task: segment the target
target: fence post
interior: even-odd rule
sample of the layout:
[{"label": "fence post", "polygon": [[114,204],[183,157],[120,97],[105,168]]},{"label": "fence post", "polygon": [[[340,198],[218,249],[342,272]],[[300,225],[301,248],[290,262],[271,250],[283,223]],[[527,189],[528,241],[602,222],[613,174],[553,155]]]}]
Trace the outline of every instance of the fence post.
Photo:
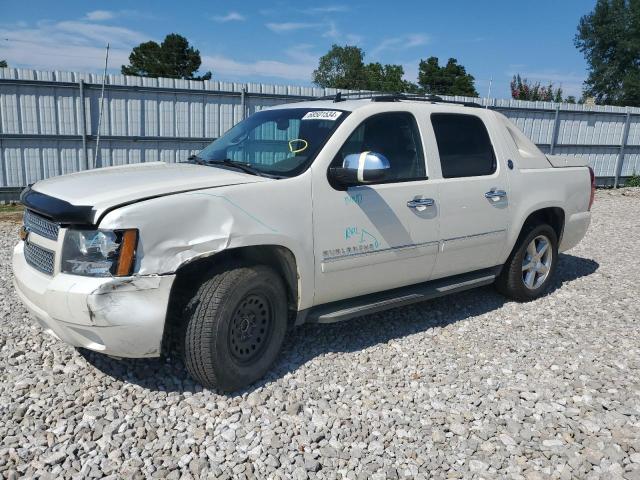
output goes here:
[{"label": "fence post", "polygon": [[82,140],[82,146],[84,159],[80,166],[81,170],[86,170],[89,168],[89,164],[87,148],[86,121],[85,99],[84,92],[84,80],[80,79],[78,83],[79,83],[80,112],[80,133]]},{"label": "fence post", "polygon": [[631,113],[627,107],[626,120],[621,139],[620,148],[618,156],[616,160],[615,169],[614,188],[618,188],[619,184],[619,179],[622,169],[625,152],[625,148],[627,144],[630,127]]},{"label": "fence post", "polygon": [[553,155],[555,150],[555,146],[556,146],[559,133],[559,117],[560,105],[556,106],[553,128],[552,137],[550,147],[550,155]]},{"label": "fence post", "polygon": [[241,109],[242,113],[241,120],[244,120],[246,117],[246,105],[247,87],[245,84],[242,88],[241,93]]}]

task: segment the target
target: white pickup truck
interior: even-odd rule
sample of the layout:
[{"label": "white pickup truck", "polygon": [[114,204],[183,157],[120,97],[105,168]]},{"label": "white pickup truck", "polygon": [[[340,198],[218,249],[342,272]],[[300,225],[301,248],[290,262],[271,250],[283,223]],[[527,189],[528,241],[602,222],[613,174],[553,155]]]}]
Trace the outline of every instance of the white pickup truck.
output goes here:
[{"label": "white pickup truck", "polygon": [[576,159],[546,156],[503,115],[471,104],[457,104],[434,97],[378,96],[353,100],[340,97],[283,105],[258,112],[238,124],[185,163],[149,163],[99,169],[43,180],[23,191],[24,225],[13,255],[14,284],[21,299],[47,332],[70,344],[117,357],[158,357],[172,340],[180,344],[188,371],[201,384],[227,391],[246,386],[263,376],[277,356],[289,327],[308,322],[334,322],[491,283],[509,297],[522,302],[540,297],[551,282],[560,252],[574,247],[587,232],[595,188],[593,172]]}]

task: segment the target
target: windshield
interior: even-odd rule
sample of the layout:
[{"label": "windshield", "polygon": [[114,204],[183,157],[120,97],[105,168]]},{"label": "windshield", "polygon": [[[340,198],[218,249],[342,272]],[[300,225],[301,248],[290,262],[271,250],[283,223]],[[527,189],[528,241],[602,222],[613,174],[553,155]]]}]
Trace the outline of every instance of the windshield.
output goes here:
[{"label": "windshield", "polygon": [[280,177],[292,177],[298,175],[308,167],[329,137],[347,115],[345,111],[304,108],[289,108],[285,109],[266,110],[256,113],[232,128],[196,155],[199,161],[210,163],[229,161],[244,163],[260,173]]}]

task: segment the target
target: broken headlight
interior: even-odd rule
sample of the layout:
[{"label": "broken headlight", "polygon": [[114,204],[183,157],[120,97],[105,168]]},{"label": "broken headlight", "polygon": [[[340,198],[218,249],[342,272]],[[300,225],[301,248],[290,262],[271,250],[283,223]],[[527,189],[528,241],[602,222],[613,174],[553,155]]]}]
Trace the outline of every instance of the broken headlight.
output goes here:
[{"label": "broken headlight", "polygon": [[133,269],[138,236],[138,232],[134,229],[126,230],[75,230],[71,229],[66,232],[62,252],[61,271],[65,273],[98,277],[119,276],[126,276],[131,274]]}]

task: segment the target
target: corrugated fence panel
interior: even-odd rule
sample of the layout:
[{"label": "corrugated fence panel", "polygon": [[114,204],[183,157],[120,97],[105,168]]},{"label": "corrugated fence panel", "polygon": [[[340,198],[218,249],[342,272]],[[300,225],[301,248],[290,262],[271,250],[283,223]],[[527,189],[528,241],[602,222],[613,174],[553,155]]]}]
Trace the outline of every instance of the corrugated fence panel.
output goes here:
[{"label": "corrugated fence panel", "polygon": [[636,116],[631,118],[628,138],[627,145],[640,145],[640,117]]},{"label": "corrugated fence panel", "polygon": [[35,183],[37,181],[43,178],[40,160],[40,153],[39,148],[29,147],[23,149],[24,164],[25,170],[25,180],[27,184]]},{"label": "corrugated fence panel", "polygon": [[127,97],[125,93],[121,92],[113,92],[109,97],[110,123],[109,134],[115,136],[127,136]]},{"label": "corrugated fence panel", "polygon": [[32,88],[24,90],[26,91],[20,95],[20,112],[22,124],[21,129],[21,133],[28,134],[39,134],[38,123],[38,115],[37,98],[35,89]]},{"label": "corrugated fence panel", "polygon": [[42,162],[43,164],[43,176],[46,178],[59,175],[60,173],[59,164],[59,151],[57,146],[48,146],[50,145],[41,147]]},{"label": "corrugated fence panel", "polygon": [[18,99],[17,86],[9,85],[0,89],[0,107],[1,113],[0,118],[2,125],[2,133],[9,134],[16,134],[20,132],[18,105]]},{"label": "corrugated fence panel", "polygon": [[142,100],[139,98],[129,98],[127,104],[127,136],[142,136],[142,106],[141,108]]},{"label": "corrugated fence panel", "polygon": [[[303,100],[314,96],[335,95],[336,89],[254,83],[245,84],[213,80],[204,82],[159,78],[143,78],[109,74],[106,80],[103,112],[100,120],[102,74],[33,71],[28,69],[0,69],[0,186],[23,186],[48,177],[78,171],[92,164],[99,129],[100,140],[96,167],[159,161],[175,162],[184,160],[247,116],[270,106]],[[509,118],[545,152],[583,157],[591,164],[599,177],[614,177],[618,165],[622,177],[640,172],[640,108],[575,105],[464,97],[444,97],[449,100],[473,101],[497,110]],[[619,160],[628,114],[630,122],[623,158]],[[86,148],[83,144],[81,122],[84,115],[85,121]],[[270,155],[262,161],[273,161],[277,156]],[[84,81],[82,95],[79,81]]]},{"label": "corrugated fence panel", "polygon": [[189,123],[190,127],[188,136],[193,137],[200,138],[204,137],[204,102],[195,103],[193,102],[189,104]]},{"label": "corrugated fence panel", "polygon": [[40,134],[47,135],[54,135],[58,133],[57,125],[56,104],[56,99],[54,93],[55,92],[43,93],[44,89],[39,89],[41,92],[38,97],[38,114],[40,126]]},{"label": "corrugated fence panel", "polygon": [[582,146],[574,146],[564,147],[560,146],[555,149],[554,154],[580,157],[588,161],[594,170],[596,176],[603,177],[607,177],[614,176],[614,171],[616,162],[619,152],[619,148],[609,148]]},{"label": "corrugated fence panel", "polygon": [[144,106],[143,111],[143,118],[144,118],[142,135],[154,137],[159,135],[159,112],[157,95],[144,92],[143,99]]},{"label": "corrugated fence panel", "polygon": [[159,104],[159,119],[160,121],[159,136],[170,137],[175,137],[175,114],[174,101],[167,95],[162,95]]},{"label": "corrugated fence panel", "polygon": [[623,176],[640,175],[640,147],[634,146],[636,147],[627,147],[625,153],[625,157],[623,162],[621,175]]},{"label": "corrugated fence panel", "polygon": [[78,135],[77,127],[75,101],[75,96],[74,91],[67,89],[58,92],[56,97],[57,103],[58,122],[59,134],[66,135]]},{"label": "corrugated fence panel", "polygon": [[558,141],[559,144],[570,144],[574,145],[581,144],[619,145],[621,140],[625,122],[625,116],[618,115],[596,114],[585,115],[585,114],[564,112],[560,118]]},{"label": "corrugated fence panel", "polygon": [[189,96],[185,95],[178,95],[174,103],[175,117],[175,136],[180,137],[189,137]]},{"label": "corrugated fence panel", "polygon": [[7,147],[3,147],[3,154],[5,178],[5,186],[21,186],[27,184],[23,176],[23,168],[21,150],[20,146],[9,146]]}]

